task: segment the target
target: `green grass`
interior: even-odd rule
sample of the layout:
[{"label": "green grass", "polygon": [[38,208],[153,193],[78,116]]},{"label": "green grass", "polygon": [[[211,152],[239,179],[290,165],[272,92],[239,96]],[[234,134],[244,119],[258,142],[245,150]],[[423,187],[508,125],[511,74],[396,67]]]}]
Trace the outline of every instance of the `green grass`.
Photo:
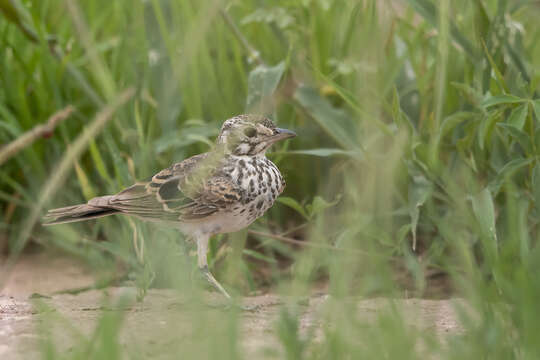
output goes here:
[{"label": "green grass", "polygon": [[[51,138],[40,139],[0,167],[0,232],[7,233],[12,256],[31,238],[46,247],[58,247],[83,259],[105,278],[112,276],[117,262],[124,264],[142,296],[151,285],[191,290],[188,274],[191,268],[175,232],[117,218],[45,229],[34,223],[42,209],[86,201],[94,195],[114,193],[176,161],[209,149],[223,119],[248,111],[268,114],[281,126],[294,129],[300,136],[275,148],[270,155],[286,176],[287,188],[283,198],[251,230],[279,233],[301,226],[293,235],[309,244],[295,251],[292,245],[259,235],[232,234],[213,242],[209,261],[216,275],[237,294],[246,294],[267,283],[282,294],[307,295],[315,282],[327,281],[333,299],[320,319],[337,325],[326,329],[322,342],[298,337],[298,315],[284,309],[274,329],[288,358],[417,358],[419,349],[411,345],[425,340],[432,345],[425,350],[439,358],[535,359],[540,355],[537,308],[540,300],[538,219],[540,214],[540,25],[540,6],[530,1],[481,0],[337,1],[316,0],[270,1],[104,1],[44,0],[37,2],[0,0],[4,17],[0,25],[0,143],[8,143],[69,104],[76,108],[74,115],[62,122]],[[393,279],[398,267],[412,278],[412,295],[429,295],[428,271],[436,269],[449,275],[457,296],[464,297],[476,316],[463,314],[467,336],[449,336],[450,347],[406,327],[399,313],[390,311],[368,327],[356,322],[339,300],[352,296],[403,296],[403,287]],[[206,347],[194,340],[187,354],[215,353],[218,346],[226,349],[221,358],[243,357],[235,350],[239,335],[234,312],[217,326],[214,318],[205,319],[199,326],[219,338]],[[123,325],[121,315],[104,314],[93,340],[94,355],[120,359],[123,350],[108,334]],[[134,97],[118,107],[103,129],[88,144],[77,136],[96,125],[99,112],[112,107],[120,93],[134,87]],[[43,346],[44,355],[54,353],[54,338]],[[72,358],[85,358],[83,347]],[[271,269],[263,275],[257,268]]]}]

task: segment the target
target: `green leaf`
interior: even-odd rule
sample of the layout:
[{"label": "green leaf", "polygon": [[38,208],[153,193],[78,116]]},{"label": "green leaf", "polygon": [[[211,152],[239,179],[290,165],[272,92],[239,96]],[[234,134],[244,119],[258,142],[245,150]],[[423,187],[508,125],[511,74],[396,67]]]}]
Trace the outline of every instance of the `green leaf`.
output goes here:
[{"label": "green leaf", "polygon": [[537,121],[540,121],[540,99],[536,99],[538,100],[534,100],[531,102],[534,110],[534,112],[536,116]]},{"label": "green leaf", "polygon": [[415,129],[414,125],[408,116],[402,111],[400,103],[399,94],[396,87],[394,87],[393,92],[392,109],[392,113],[395,124],[400,128],[406,126],[408,131],[411,133],[414,133]]},{"label": "green leaf", "polygon": [[107,168],[94,139],[93,138],[90,142],[89,147],[90,153],[94,164],[96,169],[100,176],[110,184],[114,183],[113,182],[112,179],[107,170]]},{"label": "green leaf", "polygon": [[536,155],[540,155],[540,127],[536,129],[534,135],[534,140],[536,151]]},{"label": "green leaf", "polygon": [[295,199],[288,197],[280,196],[282,197],[277,198],[277,202],[281,203],[295,210],[305,218],[309,220],[309,217],[302,205],[295,200]]},{"label": "green leaf", "polygon": [[473,212],[479,224],[482,235],[489,240],[489,249],[496,252],[497,246],[497,239],[495,221],[495,210],[492,195],[488,188],[484,188],[481,192],[472,198],[472,202]]},{"label": "green leaf", "polygon": [[341,146],[346,149],[358,149],[358,144],[355,138],[357,131],[354,124],[351,120],[351,116],[341,109],[335,108],[314,89],[306,86],[299,86],[294,94],[294,99],[299,102],[320,126]]},{"label": "green leaf", "polygon": [[424,176],[419,175],[412,178],[412,183],[409,184],[408,191],[408,207],[409,215],[411,219],[411,229],[413,237],[413,251],[416,250],[416,231],[420,212],[420,208],[431,195],[433,190],[433,186],[431,182],[427,180]]},{"label": "green leaf", "polygon": [[473,22],[475,31],[478,39],[483,39],[487,38],[489,30],[491,26],[491,22],[482,2],[481,0],[476,0],[474,8],[474,17],[475,21]]},{"label": "green leaf", "polygon": [[[438,27],[439,19],[438,9],[436,7],[431,1],[427,0],[408,0],[412,7],[434,27]],[[471,59],[475,60],[476,51],[474,47],[468,39],[460,32],[455,23],[449,20],[450,29],[450,33],[455,43],[459,45]]]},{"label": "green leaf", "polygon": [[508,53],[510,61],[514,63],[516,67],[519,71],[524,80],[528,83],[530,82],[530,77],[525,66],[523,59],[523,55],[518,52],[514,48],[519,42],[514,41],[510,42],[509,40],[510,36],[506,36],[503,41],[506,49]]},{"label": "green leaf", "polygon": [[285,69],[285,62],[281,62],[272,68],[265,65],[260,65],[251,71],[248,78],[248,93],[246,107],[246,112],[251,112],[255,111],[259,113],[267,113],[271,112],[271,98],[280,81]]},{"label": "green leaf", "polygon": [[503,183],[519,170],[524,167],[531,163],[535,158],[518,158],[520,159],[515,159],[507,163],[503,167],[496,176],[489,184],[488,186],[491,191],[494,195],[498,194]]},{"label": "green leaf", "polygon": [[534,198],[535,203],[535,207],[540,210],[540,162],[538,162],[535,166],[532,173],[531,185],[532,191]]},{"label": "green leaf", "polygon": [[497,126],[503,129],[511,138],[515,140],[520,144],[523,149],[527,153],[531,151],[531,142],[528,134],[519,129],[512,125],[505,123],[498,123]]},{"label": "green leaf", "polygon": [[295,18],[285,9],[281,7],[276,7],[272,8],[258,8],[252,13],[246,16],[241,20],[241,24],[244,25],[252,23],[265,23],[270,24],[274,23],[276,25],[281,29],[284,29],[294,24]]},{"label": "green leaf", "polygon": [[86,174],[82,168],[81,167],[78,161],[74,161],[74,166],[75,172],[79,182],[79,186],[81,189],[86,200],[89,200],[95,197],[95,192]]},{"label": "green leaf", "polygon": [[32,24],[30,15],[27,11],[24,5],[18,0],[0,0],[0,12],[10,21],[17,25],[27,38],[33,42],[38,42],[38,37],[35,29]]},{"label": "green leaf", "polygon": [[498,96],[493,96],[489,97],[482,102],[482,106],[485,108],[496,105],[503,104],[521,103],[526,101],[527,100],[511,95],[496,95]]},{"label": "green leaf", "polygon": [[166,133],[154,142],[154,147],[157,154],[159,154],[172,149],[180,149],[199,142],[212,146],[212,142],[210,138],[216,136],[216,129],[208,125],[184,127],[179,131]]},{"label": "green leaf", "polygon": [[451,85],[454,87],[470,99],[473,104],[478,104],[482,102],[482,93],[476,89],[467,84],[455,82],[451,82]]},{"label": "green leaf", "polygon": [[244,249],[242,250],[243,254],[244,254],[253,258],[273,264],[277,264],[278,263],[276,259],[273,258],[255,251],[248,249]]},{"label": "green leaf", "polygon": [[494,125],[500,118],[501,112],[495,111],[487,114],[481,121],[478,130],[478,137],[479,145],[480,149],[484,150],[487,140],[491,133],[491,131]]},{"label": "green leaf", "polygon": [[[489,77],[493,71],[496,82],[501,89],[505,92],[509,91],[508,87],[503,76],[486,45],[484,39],[480,39],[485,55],[492,69],[486,68],[487,79],[486,77],[486,84],[489,84]],[[487,86],[485,89],[487,90]]]},{"label": "green leaf", "polygon": [[354,151],[349,151],[340,149],[328,148],[320,148],[316,149],[311,149],[301,150],[287,151],[286,154],[291,154],[308,155],[320,157],[341,156],[347,156],[359,159],[363,158],[363,154],[360,150]]},{"label": "green leaf", "polygon": [[471,112],[461,111],[463,112],[458,112],[451,115],[445,118],[444,119],[441,125],[441,132],[440,137],[443,138],[450,132],[458,125],[466,120],[471,118],[477,115],[477,113]]},{"label": "green leaf", "polygon": [[520,130],[522,130],[525,123],[528,112],[528,104],[523,104],[513,110],[509,117],[508,116],[507,123],[509,124]]},{"label": "green leaf", "polygon": [[312,203],[306,207],[308,211],[310,219],[312,217],[320,213],[326,209],[334,206],[340,201],[341,197],[342,196],[337,196],[336,199],[330,202],[326,201],[326,200],[319,196],[315,196]]}]

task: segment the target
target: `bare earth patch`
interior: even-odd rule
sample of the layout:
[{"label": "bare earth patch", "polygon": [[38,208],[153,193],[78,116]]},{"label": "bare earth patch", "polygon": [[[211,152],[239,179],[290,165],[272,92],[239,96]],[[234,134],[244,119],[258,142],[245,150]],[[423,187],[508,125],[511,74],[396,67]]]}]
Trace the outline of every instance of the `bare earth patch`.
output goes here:
[{"label": "bare earth patch", "polygon": [[[62,289],[92,285],[94,280],[77,262],[68,258],[40,253],[23,257],[16,266],[6,286],[0,293],[0,359],[41,359],[39,343],[47,331],[51,333],[59,350],[71,352],[79,336],[87,336],[92,333],[98,320],[122,297],[130,299],[130,305],[122,309],[124,317],[120,340],[125,352],[155,358],[170,358],[170,346],[180,346],[189,339],[194,330],[191,306],[199,312],[204,310],[208,317],[219,319],[225,310],[221,307],[201,307],[193,304],[175,290],[151,289],[142,302],[133,302],[136,293],[135,289],[126,287],[86,291],[76,295],[62,294],[36,299],[43,306],[38,309],[36,301],[29,299],[29,295],[36,293],[47,295]],[[240,325],[243,334],[241,348],[250,359],[262,354],[281,354],[280,346],[274,330],[283,303],[298,303],[293,299],[272,294],[246,297],[242,300],[245,305],[258,307],[254,312],[240,312]],[[406,314],[406,323],[420,330],[431,331],[443,338],[448,334],[457,334],[464,332],[457,319],[453,304],[462,300],[395,299],[391,301]],[[319,315],[330,298],[325,294],[317,294],[299,303],[298,308],[301,313],[300,332],[315,331],[316,337],[321,339],[323,326],[331,326],[331,324],[322,324]],[[352,298],[345,301],[356,303],[357,315],[367,322],[374,321],[380,312],[387,310],[390,303],[389,299],[383,298],[364,299]],[[66,325],[43,331],[43,325],[53,317],[66,319],[65,324],[73,324],[74,328]],[[208,303],[220,304],[219,294],[207,293]]]}]

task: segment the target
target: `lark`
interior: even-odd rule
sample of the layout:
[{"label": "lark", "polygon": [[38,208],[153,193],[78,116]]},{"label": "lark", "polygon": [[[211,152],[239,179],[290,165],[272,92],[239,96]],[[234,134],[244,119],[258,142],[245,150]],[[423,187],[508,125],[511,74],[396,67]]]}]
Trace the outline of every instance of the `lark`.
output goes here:
[{"label": "lark", "polygon": [[138,182],[115,195],[96,197],[84,204],[49,210],[44,219],[44,225],[50,225],[81,221],[117,214],[133,216],[143,220],[172,225],[197,243],[198,267],[208,282],[227,298],[232,298],[209,271],[207,261],[208,244],[210,237],[217,234],[235,232],[246,227],[265,213],[284,190],[285,182],[278,168],[265,155],[270,146],[276,142],[297,136],[294,132],[286,129],[277,128],[270,119],[257,115],[239,115],[224,121],[215,145],[209,152],[196,155],[162,170],[145,182]]}]

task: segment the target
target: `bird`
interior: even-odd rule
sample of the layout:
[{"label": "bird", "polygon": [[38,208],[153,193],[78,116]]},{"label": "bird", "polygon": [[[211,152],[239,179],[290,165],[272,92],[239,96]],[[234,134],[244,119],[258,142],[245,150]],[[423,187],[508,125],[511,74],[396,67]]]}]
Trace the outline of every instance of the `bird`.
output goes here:
[{"label": "bird", "polygon": [[170,225],[177,228],[189,239],[193,240],[197,247],[197,265],[206,280],[227,299],[233,299],[209,270],[207,260],[208,245],[211,237],[216,234],[236,232],[248,226],[268,210],[285,188],[285,180],[276,165],[266,157],[266,152],[275,142],[295,137],[296,133],[290,130],[276,127],[273,121],[266,116],[253,114],[243,114],[235,116],[224,121],[214,146],[208,152],[195,155],[160,171],[145,181],[138,182],[114,195],[96,197],[83,204],[48,210],[43,219],[43,225],[47,226],[87,220],[118,214],[132,216],[147,221]]}]

